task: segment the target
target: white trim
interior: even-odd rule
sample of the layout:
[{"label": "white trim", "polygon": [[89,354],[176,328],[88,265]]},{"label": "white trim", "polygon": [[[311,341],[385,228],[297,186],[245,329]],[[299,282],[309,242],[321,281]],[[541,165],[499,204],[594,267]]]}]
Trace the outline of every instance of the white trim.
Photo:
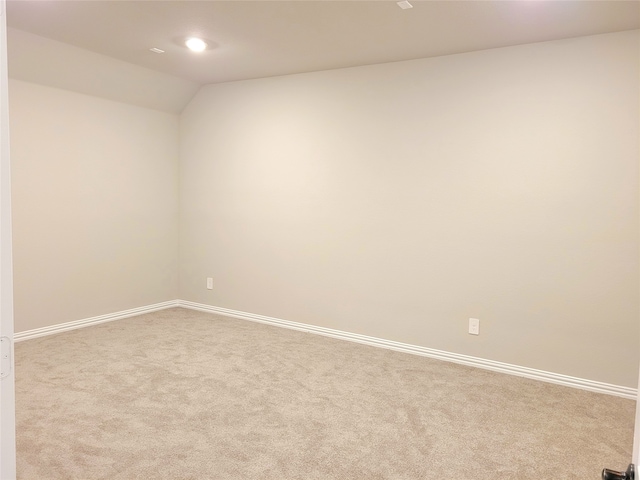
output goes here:
[{"label": "white trim", "polygon": [[0,334],[7,349],[3,351],[3,375],[0,381],[0,477],[4,480],[16,480],[15,392],[15,375],[13,349],[14,327],[13,279],[11,203],[11,173],[8,94],[7,49],[6,0],[0,0],[0,220]]},{"label": "white trim", "polygon": [[312,333],[349,341],[432,358],[522,377],[575,388],[627,398],[635,400],[637,396],[637,389],[584,379],[495,361],[408,344],[322,327],[284,320],[266,316],[239,311],[181,300],[177,300],[177,306],[281,327]]},{"label": "white trim", "polygon": [[14,341],[17,342],[55,334],[67,331],[113,321],[125,318],[179,306],[177,300],[174,300],[131,309],[109,314],[64,323],[36,329],[20,332],[14,334]]},{"label": "white trim", "polygon": [[638,389],[584,379],[486,359],[368,336],[250,313],[182,300],[173,300],[114,313],[21,332],[14,334],[14,341],[18,342],[135,316],[175,307],[181,307],[301,331],[368,345],[427,357],[546,382],[636,400],[638,393]]}]

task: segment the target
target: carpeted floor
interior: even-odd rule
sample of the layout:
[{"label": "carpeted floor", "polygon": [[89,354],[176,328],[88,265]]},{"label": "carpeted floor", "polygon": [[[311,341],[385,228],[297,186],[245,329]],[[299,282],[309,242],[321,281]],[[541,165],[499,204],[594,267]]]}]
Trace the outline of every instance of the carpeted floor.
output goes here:
[{"label": "carpeted floor", "polygon": [[300,480],[449,479],[484,480],[505,479],[599,479],[602,467],[625,468],[631,457],[635,401],[563,387],[295,331],[183,309],[171,309],[16,344],[16,375],[18,478],[24,480],[69,479],[85,480],[184,479]]}]

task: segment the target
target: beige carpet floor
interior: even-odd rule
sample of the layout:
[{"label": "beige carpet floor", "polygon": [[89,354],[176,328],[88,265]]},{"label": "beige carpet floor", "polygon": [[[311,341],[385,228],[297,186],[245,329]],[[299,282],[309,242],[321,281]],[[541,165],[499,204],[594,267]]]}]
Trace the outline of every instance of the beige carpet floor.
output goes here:
[{"label": "beige carpet floor", "polygon": [[474,480],[515,479],[599,479],[603,467],[625,469],[631,457],[635,402],[319,336],[188,310],[175,308],[16,344],[17,457],[20,480],[73,479],[83,480],[184,479],[262,479],[267,480],[360,479],[461,479]]}]

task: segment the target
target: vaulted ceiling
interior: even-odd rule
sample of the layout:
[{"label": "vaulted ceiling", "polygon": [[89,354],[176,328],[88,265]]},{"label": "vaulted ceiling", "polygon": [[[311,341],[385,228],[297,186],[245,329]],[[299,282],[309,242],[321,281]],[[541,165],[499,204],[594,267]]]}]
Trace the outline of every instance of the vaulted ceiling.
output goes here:
[{"label": "vaulted ceiling", "polygon": [[[8,0],[7,19],[10,28],[9,47],[14,37],[15,57],[10,65],[20,78],[27,69],[37,76],[36,71],[51,53],[32,56],[17,43],[31,42],[31,50],[40,37],[164,74],[181,80],[192,89],[203,84],[406,60],[640,28],[640,1],[565,1],[543,0],[491,1],[426,1],[412,0],[413,8],[403,10],[393,1],[166,1]],[[199,54],[188,51],[182,42],[189,35],[201,36],[209,41],[211,48]],[[62,76],[64,72],[52,72],[53,67],[43,75]],[[69,76],[83,75],[69,66]],[[150,48],[162,49],[165,53],[153,53]]]}]

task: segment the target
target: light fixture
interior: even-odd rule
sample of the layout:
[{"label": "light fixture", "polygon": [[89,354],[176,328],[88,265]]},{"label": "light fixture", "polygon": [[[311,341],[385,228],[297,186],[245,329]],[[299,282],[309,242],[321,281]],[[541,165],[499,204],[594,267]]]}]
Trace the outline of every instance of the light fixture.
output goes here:
[{"label": "light fixture", "polygon": [[165,51],[161,49],[154,47],[149,49],[151,50],[149,51],[160,54],[165,53]]},{"label": "light fixture", "polygon": [[405,0],[397,2],[397,5],[402,9],[408,9],[413,8],[413,6],[408,0]]},{"label": "light fixture", "polygon": [[195,37],[190,37],[185,41],[185,45],[191,50],[195,52],[200,52],[204,51],[207,47],[207,43],[203,40],[199,38]]}]

